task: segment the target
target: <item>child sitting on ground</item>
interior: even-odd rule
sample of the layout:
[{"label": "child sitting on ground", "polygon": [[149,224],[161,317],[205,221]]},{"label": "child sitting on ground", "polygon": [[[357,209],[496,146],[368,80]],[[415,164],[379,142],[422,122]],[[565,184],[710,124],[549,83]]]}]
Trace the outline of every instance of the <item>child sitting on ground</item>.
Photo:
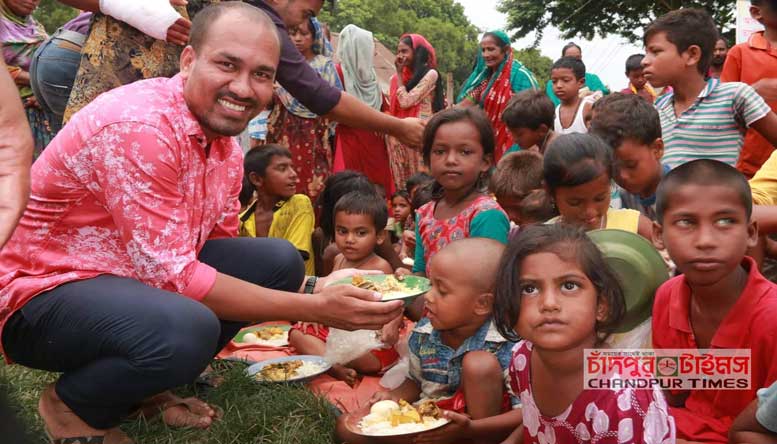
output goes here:
[{"label": "child sitting on ground", "polygon": [[502,120],[506,125],[517,145],[523,150],[532,150],[544,153],[547,146],[553,139],[555,134],[553,130],[554,126],[555,108],[549,97],[543,91],[532,89],[519,92],[511,98],[502,114]]},{"label": "child sitting on ground", "polygon": [[551,80],[554,92],[561,102],[556,109],[554,128],[555,133],[559,134],[584,133],[588,132],[586,123],[590,114],[591,108],[594,101],[592,97],[581,98],[579,94],[581,88],[585,87],[585,77],[586,69],[584,64],[580,59],[569,57],[563,57],[554,63],[551,70]]},{"label": "child sitting on ground", "polygon": [[595,104],[590,133],[603,139],[613,150],[616,167],[615,181],[624,190],[620,192],[622,207],[637,210],[651,220],[655,221],[655,192],[663,176],[669,171],[669,167],[661,164],[663,153],[660,118],[652,104],[636,96],[615,93],[602,99]]},{"label": "child sitting on ground", "polygon": [[[502,444],[583,443],[674,443],[674,424],[669,416],[666,403],[659,389],[633,389],[629,388],[598,390],[584,388],[584,349],[605,348],[605,340],[617,327],[625,312],[625,301],[619,281],[596,246],[581,229],[564,224],[545,224],[528,227],[511,241],[503,258],[496,288],[495,317],[499,333],[512,340],[520,340],[514,349],[510,372],[512,390],[521,398],[522,422]],[[489,420],[490,424],[510,423],[512,412]],[[607,379],[612,380],[620,376],[607,373]],[[472,421],[472,427],[478,426],[478,421]]]},{"label": "child sitting on ground", "polygon": [[[504,245],[492,239],[470,238],[452,242],[438,252],[430,261],[431,289],[424,297],[428,315],[419,321],[409,337],[410,369],[404,383],[394,390],[379,392],[372,397],[371,404],[383,400],[404,400],[410,402],[432,399],[443,409],[468,415],[453,415],[454,424],[459,425],[498,415],[516,405],[517,399],[510,396],[506,377],[513,343],[503,338],[496,330],[493,324],[494,283]],[[483,442],[483,437],[491,440],[507,436],[520,422],[520,410],[508,426],[498,429],[447,426],[438,430],[427,432],[418,437],[416,442]],[[374,442],[369,439],[355,435],[347,430],[342,416],[337,423],[338,436],[345,442],[356,444]]]},{"label": "child sitting on ground", "polygon": [[657,96],[655,91],[647,81],[644,74],[644,70],[642,66],[643,54],[636,54],[629,57],[626,62],[626,75],[629,80],[629,86],[620,92],[627,95],[635,95],[642,98],[651,104],[656,100]]},{"label": "child sitting on ground", "polygon": [[543,156],[533,151],[522,151],[505,155],[498,163],[490,179],[490,191],[496,198],[500,206],[507,214],[511,222],[519,227],[533,223],[544,222],[555,216],[552,206],[546,196],[543,186]]},{"label": "child sitting on ground", "polygon": [[552,222],[562,222],[582,227],[587,231],[607,228],[624,230],[639,234],[648,239],[652,236],[652,222],[634,209],[610,209],[611,191],[611,182],[614,176],[613,156],[612,151],[602,139],[589,134],[569,134],[560,136],[552,142],[545,154],[543,166],[543,174],[546,188],[560,215]]},{"label": "child sitting on ground", "polygon": [[657,247],[666,248],[681,275],[667,282],[657,291],[653,308],[653,346],[658,349],[701,349],[718,348],[751,350],[750,388],[734,390],[694,390],[669,393],[668,397],[678,430],[678,438],[709,443],[726,443],[733,420],[756,398],[756,390],[771,384],[777,379],[777,329],[774,322],[777,317],[777,285],[764,278],[751,258],[745,256],[746,249],[756,244],[758,230],[751,218],[752,206],[751,194],[745,177],[733,167],[713,160],[697,160],[678,167],[665,176],[657,191],[657,220],[654,237]]},{"label": "child sitting on ground", "polygon": [[315,262],[312,243],[312,237],[315,221],[315,216],[310,199],[304,194],[296,194],[296,186],[299,180],[293,164],[291,153],[287,148],[274,144],[256,146],[245,155],[243,185],[240,196],[242,210],[239,216],[239,232],[242,237],[268,237],[286,239],[297,248],[305,262],[305,271],[308,276],[315,276]]},{"label": "child sitting on ground", "polygon": [[[335,258],[333,271],[345,269],[376,270],[389,274],[394,273],[391,265],[375,253],[376,246],[384,242],[386,234],[385,228],[388,218],[388,212],[385,202],[375,193],[364,193],[355,191],[342,196],[335,206],[334,215],[335,242],[340,252]],[[329,374],[353,386],[359,374],[378,374],[387,369],[399,359],[394,346],[403,317],[399,317],[396,321],[386,325],[382,331],[383,338],[392,338],[392,348],[374,350],[345,365],[333,365]],[[289,339],[290,345],[295,348],[298,354],[309,355],[325,355],[328,328],[319,325],[298,323],[290,331]]]},{"label": "child sitting on ground", "polygon": [[753,128],[773,146],[777,146],[777,117],[759,95],[747,84],[736,82],[723,83],[717,78],[704,79],[709,67],[718,33],[715,23],[707,12],[701,9],[683,8],[668,13],[654,21],[645,32],[644,38],[647,54],[642,63],[646,78],[656,87],[672,86],[673,91],[658,98],[655,105],[660,115],[664,145],[663,162],[673,168],[696,159],[713,159],[736,166],[744,140],[744,129]]}]

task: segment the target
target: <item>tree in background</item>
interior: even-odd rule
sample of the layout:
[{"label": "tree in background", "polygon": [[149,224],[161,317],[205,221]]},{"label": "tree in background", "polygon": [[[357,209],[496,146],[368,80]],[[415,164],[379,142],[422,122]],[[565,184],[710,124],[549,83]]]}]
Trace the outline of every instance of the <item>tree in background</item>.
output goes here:
[{"label": "tree in background", "polygon": [[60,3],[54,0],[42,0],[34,14],[35,18],[43,24],[49,34],[53,33],[61,26],[65,23],[78,15],[78,10]]},{"label": "tree in background", "polygon": [[354,24],[372,32],[378,40],[394,52],[401,35],[407,33],[423,34],[435,48],[439,62],[438,71],[453,73],[455,84],[460,85],[469,75],[473,67],[478,48],[478,30],[465,16],[463,7],[453,0],[338,0],[334,15],[324,8],[320,16],[321,21],[326,22],[332,32],[338,32],[348,24]]},{"label": "tree in background", "polygon": [[551,68],[553,64],[553,60],[550,58],[541,54],[539,50],[535,48],[526,48],[528,49],[516,50],[514,48],[514,57],[530,70],[534,74],[536,79],[539,83],[540,89],[544,90],[546,83],[549,81]]},{"label": "tree in background", "polygon": [[656,18],[672,10],[684,7],[695,7],[704,8],[712,14],[719,28],[723,30],[730,29],[734,21],[736,7],[733,0],[661,0],[657,1],[639,0],[624,1],[616,0],[588,0],[584,2],[577,0],[500,0],[497,10],[508,15],[508,29],[514,31],[513,38],[520,38],[538,30],[536,42],[541,39],[543,29],[550,25],[557,27],[561,32],[562,39],[570,39],[578,36],[590,40],[596,35],[603,37],[610,34],[616,34],[624,37],[633,43],[641,41],[643,29]]}]

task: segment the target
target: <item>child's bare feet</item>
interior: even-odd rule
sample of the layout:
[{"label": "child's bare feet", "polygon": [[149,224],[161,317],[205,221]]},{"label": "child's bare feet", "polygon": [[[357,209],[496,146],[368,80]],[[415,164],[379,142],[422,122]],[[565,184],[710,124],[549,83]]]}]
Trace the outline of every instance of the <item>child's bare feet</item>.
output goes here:
[{"label": "child's bare feet", "polygon": [[117,428],[104,430],[91,427],[78,417],[58,396],[54,388],[54,384],[49,384],[42,393],[38,405],[38,410],[47,431],[53,441],[65,438],[90,437],[103,437],[103,444],[133,444],[132,440]]},{"label": "child's bare feet", "polygon": [[358,377],[358,373],[355,370],[345,366],[336,364],[329,370],[329,374],[333,377],[339,380],[346,382],[349,386],[353,387],[355,384]]}]

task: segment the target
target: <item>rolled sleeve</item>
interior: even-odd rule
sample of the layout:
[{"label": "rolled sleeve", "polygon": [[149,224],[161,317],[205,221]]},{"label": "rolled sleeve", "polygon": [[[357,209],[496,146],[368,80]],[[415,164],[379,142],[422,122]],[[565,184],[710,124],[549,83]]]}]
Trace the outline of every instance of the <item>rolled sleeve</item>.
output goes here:
[{"label": "rolled sleeve", "polygon": [[215,284],[217,273],[218,273],[216,269],[202,262],[194,262],[194,270],[191,275],[188,285],[183,289],[182,294],[185,296],[195,300],[200,301],[211,291]]}]

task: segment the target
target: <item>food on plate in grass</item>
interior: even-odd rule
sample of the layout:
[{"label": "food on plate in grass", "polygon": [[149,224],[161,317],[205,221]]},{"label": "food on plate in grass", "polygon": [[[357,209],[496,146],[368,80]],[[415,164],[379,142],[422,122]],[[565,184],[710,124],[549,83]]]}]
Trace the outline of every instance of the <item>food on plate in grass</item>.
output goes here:
[{"label": "food on plate in grass", "polygon": [[271,381],[276,382],[304,378],[321,372],[324,368],[321,364],[313,362],[300,360],[292,360],[283,362],[270,364],[265,366],[256,374],[256,378],[261,381]]},{"label": "food on plate in grass", "polygon": [[432,400],[423,401],[416,407],[403,400],[396,402],[389,400],[385,400],[375,403],[371,408],[369,414],[363,417],[359,424],[361,431],[366,435],[383,436],[398,435],[422,432],[439,427],[449,422],[442,417],[442,412]]}]

